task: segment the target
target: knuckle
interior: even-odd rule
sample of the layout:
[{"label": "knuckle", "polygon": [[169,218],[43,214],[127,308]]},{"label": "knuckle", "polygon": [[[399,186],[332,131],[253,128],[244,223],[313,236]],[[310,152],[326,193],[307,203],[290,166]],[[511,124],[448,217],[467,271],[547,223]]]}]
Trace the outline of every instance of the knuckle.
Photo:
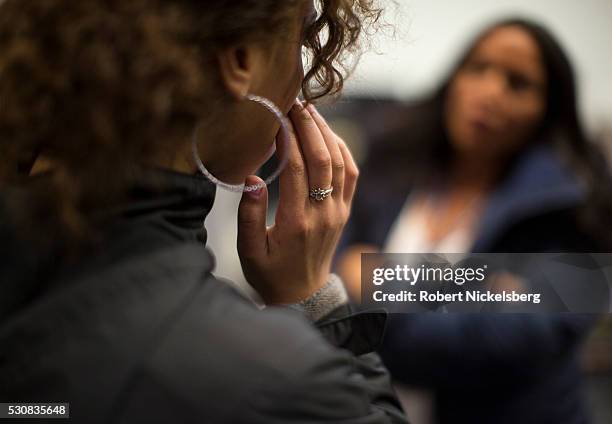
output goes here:
[{"label": "knuckle", "polygon": [[345,207],[342,205],[334,205],[334,211],[327,213],[321,217],[320,222],[320,226],[327,231],[337,231],[343,228],[346,222],[346,219],[344,211]]},{"label": "knuckle", "polygon": [[239,209],[238,215],[239,223],[242,225],[247,225],[245,226],[252,225],[256,223],[257,223],[257,218],[256,214],[251,211],[244,210],[244,207],[243,209]]},{"label": "knuckle", "polygon": [[327,218],[324,222],[324,228],[335,232],[342,228],[344,225],[344,223],[339,215],[335,215],[334,217]]},{"label": "knuckle", "polygon": [[349,205],[348,205],[341,207],[341,213],[343,224],[344,225],[349,220],[351,211]]},{"label": "knuckle", "polygon": [[346,222],[347,216],[346,212],[346,208],[344,204],[344,202],[338,202],[338,203],[334,208],[335,214],[334,212],[333,222],[335,227],[337,227],[342,228]]},{"label": "knuckle", "polygon": [[307,221],[306,219],[297,219],[299,220],[295,220],[293,226],[292,225],[293,231],[293,236],[297,237],[299,239],[297,240],[302,240],[306,238],[306,237],[310,231],[310,226]]},{"label": "knuckle", "polygon": [[350,151],[345,141],[340,137],[336,135],[335,140],[341,150],[346,150],[350,155]]},{"label": "knuckle", "polygon": [[336,228],[337,227],[337,223],[335,217],[334,217],[329,214],[325,214],[320,220],[320,228],[326,231],[328,231]]},{"label": "knuckle", "polygon": [[287,165],[287,167],[290,173],[297,176],[301,176],[305,175],[305,171],[303,163],[302,163],[298,161],[290,161]]},{"label": "knuckle", "polygon": [[318,154],[313,161],[315,166],[319,168],[330,168],[331,166],[331,159],[329,155],[322,154]]},{"label": "knuckle", "polygon": [[345,165],[343,161],[340,161],[338,160],[333,162],[333,169],[337,171],[342,171],[345,169]]}]

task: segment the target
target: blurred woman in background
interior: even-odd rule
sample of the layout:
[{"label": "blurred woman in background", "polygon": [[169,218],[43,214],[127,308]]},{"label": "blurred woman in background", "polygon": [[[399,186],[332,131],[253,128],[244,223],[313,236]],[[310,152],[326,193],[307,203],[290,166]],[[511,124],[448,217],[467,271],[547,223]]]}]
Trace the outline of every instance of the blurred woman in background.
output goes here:
[{"label": "blurred woman in background", "polygon": [[[612,190],[606,161],[586,136],[578,115],[574,74],[568,58],[554,37],[544,27],[526,20],[512,18],[489,27],[473,43],[433,98],[414,108],[407,117],[408,125],[374,145],[363,173],[337,267],[357,299],[360,285],[360,253],[377,251],[405,253],[438,252],[584,252],[609,251],[611,236]],[[592,322],[590,318],[555,315],[466,315],[418,314],[393,316],[382,349],[383,358],[398,382],[433,389],[437,419],[442,423],[577,423],[586,421],[576,349]]]},{"label": "blurred woman in background", "polygon": [[[294,100],[301,88],[307,102],[342,89],[342,60],[355,49],[363,26],[375,22],[380,12],[370,0],[237,0],[229,1],[151,0],[4,0],[0,5],[0,233],[1,237],[0,288],[0,400],[16,402],[70,402],[70,418],[79,422],[289,423],[294,422],[378,423],[405,422],[374,348],[380,340],[384,316],[352,314],[341,282],[329,273],[332,256],[348,214],[358,171],[343,141],[332,132],[313,106]],[[284,306],[261,311],[213,274],[214,258],[205,247],[206,233],[201,225],[214,200],[216,186],[244,192],[239,211],[239,251],[246,277],[268,306]],[[280,164],[288,163],[280,175],[280,199],[274,227],[266,228],[267,184],[252,174],[272,155],[276,138]],[[303,46],[312,59],[305,77],[302,63]]]}]

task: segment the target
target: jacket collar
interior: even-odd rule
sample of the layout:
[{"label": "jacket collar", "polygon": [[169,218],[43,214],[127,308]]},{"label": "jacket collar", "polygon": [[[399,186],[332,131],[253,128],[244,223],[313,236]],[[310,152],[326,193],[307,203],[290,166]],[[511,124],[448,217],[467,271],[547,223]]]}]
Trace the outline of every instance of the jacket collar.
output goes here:
[{"label": "jacket collar", "polygon": [[[73,276],[116,261],[184,241],[206,242],[206,233],[202,223],[214,204],[216,187],[205,178],[161,169],[149,169],[140,173],[130,191],[128,199],[123,205],[103,213],[110,218],[102,246],[83,260],[69,266],[62,264],[62,255],[53,247],[36,249],[20,236],[10,222],[4,202],[7,192],[0,193],[0,234],[2,241],[0,252],[3,259],[0,263],[0,278],[3,294],[0,298],[0,324],[17,309],[53,286],[52,280],[61,280],[63,276]],[[207,260],[202,256],[201,264]]]},{"label": "jacket collar", "polygon": [[584,202],[586,195],[586,187],[561,159],[550,144],[541,144],[535,146],[520,156],[511,171],[489,198],[486,205],[482,220],[477,231],[479,236],[475,242],[472,250],[476,252],[486,251],[493,241],[505,230],[522,219],[564,209],[575,207]]},{"label": "jacket collar", "polygon": [[161,225],[181,240],[186,240],[206,242],[206,231],[203,224],[206,217],[212,208],[216,193],[216,186],[203,176],[186,174],[159,168],[145,170],[140,173],[130,191],[127,202],[109,213],[117,217],[119,223],[126,223],[131,226],[141,221],[153,222]]}]

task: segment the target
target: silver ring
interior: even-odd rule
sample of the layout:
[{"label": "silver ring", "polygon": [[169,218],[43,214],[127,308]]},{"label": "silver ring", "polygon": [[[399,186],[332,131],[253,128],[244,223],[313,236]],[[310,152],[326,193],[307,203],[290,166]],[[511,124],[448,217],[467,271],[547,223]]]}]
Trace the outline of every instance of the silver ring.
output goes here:
[{"label": "silver ring", "polygon": [[317,188],[315,189],[311,189],[309,193],[309,197],[317,201],[321,201],[330,196],[333,191],[333,187],[331,187],[327,189]]}]

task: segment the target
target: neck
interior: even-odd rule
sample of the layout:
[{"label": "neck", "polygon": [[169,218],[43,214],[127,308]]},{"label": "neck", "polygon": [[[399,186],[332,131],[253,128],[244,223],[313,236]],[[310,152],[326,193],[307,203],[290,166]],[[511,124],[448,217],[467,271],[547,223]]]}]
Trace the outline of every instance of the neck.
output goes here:
[{"label": "neck", "polygon": [[[180,144],[179,149],[171,152],[162,152],[164,153],[159,155],[146,162],[149,164],[160,168],[173,170],[174,171],[187,174],[193,174],[197,173],[197,167],[193,158],[192,157],[192,150],[191,143],[184,142]],[[202,157],[201,152],[200,153],[200,157]]]}]

